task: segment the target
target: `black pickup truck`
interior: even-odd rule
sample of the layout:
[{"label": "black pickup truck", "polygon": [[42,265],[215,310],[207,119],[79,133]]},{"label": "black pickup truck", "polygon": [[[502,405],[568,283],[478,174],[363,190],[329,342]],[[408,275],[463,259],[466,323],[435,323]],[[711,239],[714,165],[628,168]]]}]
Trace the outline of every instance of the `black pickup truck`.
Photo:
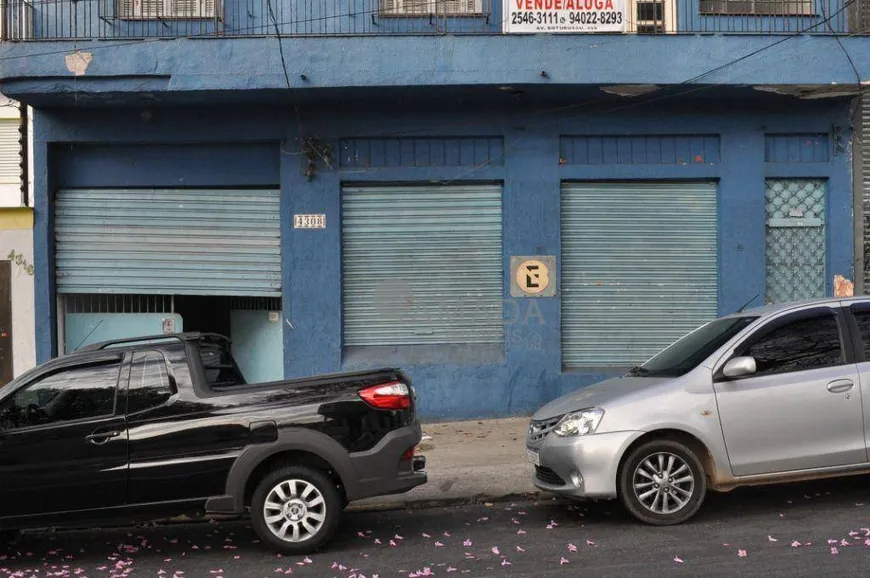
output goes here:
[{"label": "black pickup truck", "polygon": [[328,375],[259,384],[247,384],[231,355],[229,339],[216,334],[184,333],[113,341],[92,345],[48,362],[24,374],[0,389],[0,527],[5,533],[36,527],[147,521],[181,516],[249,516],[262,542],[287,553],[302,554],[324,547],[336,530],[344,508],[350,501],[381,495],[402,493],[427,482],[424,457],[414,454],[422,435],[413,387],[403,371],[392,369]]}]

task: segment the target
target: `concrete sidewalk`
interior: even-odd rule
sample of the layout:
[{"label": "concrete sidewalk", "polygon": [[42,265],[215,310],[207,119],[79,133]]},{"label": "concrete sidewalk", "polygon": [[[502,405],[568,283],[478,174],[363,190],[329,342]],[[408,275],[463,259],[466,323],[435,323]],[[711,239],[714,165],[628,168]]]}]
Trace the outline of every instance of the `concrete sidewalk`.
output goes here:
[{"label": "concrete sidewalk", "polygon": [[363,510],[434,506],[455,503],[482,502],[524,497],[534,497],[539,494],[530,481],[535,468],[526,460],[525,439],[529,417],[425,424],[422,430],[432,438],[423,440],[418,448],[418,453],[427,457],[428,483],[405,494],[367,499],[350,504],[348,510]]}]

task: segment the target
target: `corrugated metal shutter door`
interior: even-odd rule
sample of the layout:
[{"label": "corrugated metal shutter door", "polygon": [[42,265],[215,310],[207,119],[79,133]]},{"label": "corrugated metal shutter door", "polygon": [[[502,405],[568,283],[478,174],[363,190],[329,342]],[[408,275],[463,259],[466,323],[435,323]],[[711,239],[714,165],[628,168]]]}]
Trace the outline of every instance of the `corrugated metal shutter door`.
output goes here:
[{"label": "corrugated metal shutter door", "polygon": [[343,343],[347,346],[437,344],[502,343],[504,334],[502,255],[502,189],[500,185],[465,186],[345,187],[342,194]]},{"label": "corrugated metal shutter door", "polygon": [[57,291],[65,293],[163,294],[281,296],[281,285],[279,208],[280,190],[76,190],[59,190],[55,206]]},{"label": "corrugated metal shutter door", "polygon": [[563,365],[570,367],[625,366],[641,363],[691,330],[717,315],[717,189],[715,184],[697,183],[585,183],[562,185],[562,331]]},{"label": "corrugated metal shutter door", "polygon": [[21,179],[21,149],[19,141],[19,121],[2,119],[0,122],[0,184],[5,184],[20,185]]}]

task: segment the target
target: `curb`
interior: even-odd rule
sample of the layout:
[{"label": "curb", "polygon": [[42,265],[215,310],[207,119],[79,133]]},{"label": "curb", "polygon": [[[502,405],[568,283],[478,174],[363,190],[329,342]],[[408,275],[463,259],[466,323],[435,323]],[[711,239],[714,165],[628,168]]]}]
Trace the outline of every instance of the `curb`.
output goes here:
[{"label": "curb", "polygon": [[[498,494],[478,494],[474,496],[450,498],[425,498],[406,500],[399,500],[379,503],[350,505],[344,511],[349,512],[381,512],[401,510],[416,510],[431,509],[443,507],[454,507],[471,505],[490,504],[510,502],[523,502],[540,501],[548,495],[544,492],[535,491]],[[551,500],[559,500],[554,495]]]}]

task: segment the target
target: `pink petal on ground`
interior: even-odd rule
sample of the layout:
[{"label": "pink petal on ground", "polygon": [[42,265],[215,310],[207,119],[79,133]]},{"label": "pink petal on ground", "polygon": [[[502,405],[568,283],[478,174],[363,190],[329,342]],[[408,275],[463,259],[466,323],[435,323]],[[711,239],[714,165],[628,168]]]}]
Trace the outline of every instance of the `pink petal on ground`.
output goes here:
[{"label": "pink petal on ground", "polygon": [[840,541],[840,546],[848,546],[850,545],[848,541],[844,539]]},{"label": "pink petal on ground", "polygon": [[869,547],[870,547],[870,538],[866,538],[864,542],[865,545]]},{"label": "pink petal on ground", "polygon": [[383,543],[379,540],[379,539],[375,539],[374,542],[374,544],[379,545]]},{"label": "pink petal on ground", "polygon": [[526,533],[527,532],[521,529],[516,533],[519,535],[525,535]]},{"label": "pink petal on ground", "polygon": [[483,517],[476,520],[479,522],[485,522],[489,520],[489,518],[487,517]]},{"label": "pink petal on ground", "polygon": [[503,559],[501,565],[504,566],[510,566],[511,564],[507,559]]},{"label": "pink petal on ground", "polygon": [[472,540],[468,539],[467,539],[463,542],[463,546],[466,547],[471,547],[473,544]]},{"label": "pink petal on ground", "polygon": [[859,534],[859,532],[857,531],[850,531],[849,534],[850,537],[858,536]]},{"label": "pink petal on ground", "polygon": [[496,546],[495,546],[491,548],[492,553],[495,555],[499,555],[499,548]]},{"label": "pink petal on ground", "polygon": [[457,570],[457,569],[452,567],[448,567],[446,570],[446,572],[450,573],[452,572],[456,572]]},{"label": "pink petal on ground", "polygon": [[518,552],[525,552],[525,551],[522,547],[518,546],[516,546],[517,553]]},{"label": "pink petal on ground", "polygon": [[747,556],[747,554],[746,550],[741,549],[739,550],[738,551],[738,556],[742,558]]},{"label": "pink petal on ground", "polygon": [[827,542],[830,545],[836,544],[839,542],[835,539],[828,539]]},{"label": "pink petal on ground", "polygon": [[555,527],[551,525],[547,525],[546,528],[547,530],[551,530]]},{"label": "pink petal on ground", "polygon": [[577,551],[577,547],[573,544],[568,544],[568,550],[571,552],[575,552]]},{"label": "pink petal on ground", "polygon": [[674,562],[681,564],[685,562],[680,558],[678,557],[674,557]]},{"label": "pink petal on ground", "polygon": [[588,539],[587,538],[586,543],[589,546],[594,546],[596,545],[595,542]]},{"label": "pink petal on ground", "polygon": [[768,536],[768,541],[771,542],[778,542],[778,540],[769,535]]},{"label": "pink petal on ground", "polygon": [[839,552],[837,547],[831,547],[831,555],[837,555]]},{"label": "pink petal on ground", "polygon": [[424,533],[423,532],[422,537],[427,539],[431,537],[429,534]]},{"label": "pink petal on ground", "polygon": [[451,536],[449,532],[445,531],[443,535],[446,537],[450,537]]},{"label": "pink petal on ground", "polygon": [[361,538],[365,538],[365,534],[361,531],[358,531],[357,534],[357,536]]},{"label": "pink petal on ground", "polygon": [[524,516],[528,514],[524,511],[518,511],[518,515]]},{"label": "pink petal on ground", "polygon": [[444,544],[439,541],[436,541],[435,544],[436,547],[444,547]]},{"label": "pink petal on ground", "polygon": [[314,562],[309,558],[307,557],[303,559],[303,563],[307,564],[311,564]]},{"label": "pink petal on ground", "polygon": [[560,565],[568,564],[569,562],[568,560],[563,557],[562,557],[560,561]]},{"label": "pink petal on ground", "polygon": [[403,540],[403,537],[397,534],[394,537],[394,539],[399,540]]},{"label": "pink petal on ground", "polygon": [[396,542],[392,540],[390,540],[389,543],[390,546],[395,547],[397,546]]}]

